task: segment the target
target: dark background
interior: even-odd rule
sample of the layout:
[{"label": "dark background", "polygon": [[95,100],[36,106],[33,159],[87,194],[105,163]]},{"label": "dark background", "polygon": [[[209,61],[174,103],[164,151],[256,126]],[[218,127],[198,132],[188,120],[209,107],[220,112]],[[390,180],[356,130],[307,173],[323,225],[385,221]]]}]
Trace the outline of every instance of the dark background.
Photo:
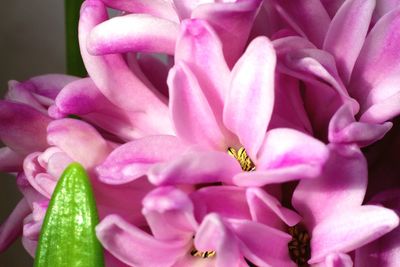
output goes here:
[{"label": "dark background", "polygon": [[[64,22],[64,6],[63,1],[47,0],[34,1],[18,0],[11,1],[2,1],[1,5],[3,11],[0,17],[0,93],[2,96],[7,88],[7,81],[12,79],[21,81],[37,75],[48,73],[63,73],[65,69]],[[16,187],[14,177],[9,175],[0,174],[0,224],[4,221],[11,212],[21,197]],[[31,257],[26,253],[21,244],[19,239],[13,246],[6,251],[0,254],[0,267],[19,267],[32,266],[33,263]]]}]

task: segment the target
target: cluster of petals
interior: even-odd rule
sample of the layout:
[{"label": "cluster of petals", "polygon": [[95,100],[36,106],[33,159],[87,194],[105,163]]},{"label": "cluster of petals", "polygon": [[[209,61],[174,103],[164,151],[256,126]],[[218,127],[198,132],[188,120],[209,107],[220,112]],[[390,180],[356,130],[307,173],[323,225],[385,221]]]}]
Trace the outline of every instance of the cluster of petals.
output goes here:
[{"label": "cluster of petals", "polygon": [[[58,74],[38,76],[23,82],[11,81],[5,99],[0,101],[0,139],[5,145],[0,151],[0,171],[16,173],[16,184],[24,196],[0,228],[0,251],[4,250],[22,233],[22,242],[28,253],[34,256],[44,216],[57,180],[67,165],[74,161],[81,163],[90,174],[101,222],[96,228],[97,237],[105,249],[107,267],[259,266],[392,267],[400,265],[400,169],[397,162],[400,145],[400,51],[400,1],[392,0],[145,0],[85,0],[81,8],[79,27],[79,45],[88,76],[81,78]],[[116,15],[110,18],[108,8],[114,9]]]}]

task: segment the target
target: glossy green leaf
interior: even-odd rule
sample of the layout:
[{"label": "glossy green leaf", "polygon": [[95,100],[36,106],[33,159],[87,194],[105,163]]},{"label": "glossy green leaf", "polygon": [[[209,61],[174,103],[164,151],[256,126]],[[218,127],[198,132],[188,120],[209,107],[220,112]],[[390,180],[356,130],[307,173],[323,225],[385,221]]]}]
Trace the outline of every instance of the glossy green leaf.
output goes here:
[{"label": "glossy green leaf", "polygon": [[103,253],[102,248],[95,234],[95,227],[98,223],[98,216],[94,198],[88,176],[82,166],[77,163],[72,163],[66,169],[58,182],[51,199],[46,214],[42,228],[35,259],[34,267],[100,267],[104,266]]}]

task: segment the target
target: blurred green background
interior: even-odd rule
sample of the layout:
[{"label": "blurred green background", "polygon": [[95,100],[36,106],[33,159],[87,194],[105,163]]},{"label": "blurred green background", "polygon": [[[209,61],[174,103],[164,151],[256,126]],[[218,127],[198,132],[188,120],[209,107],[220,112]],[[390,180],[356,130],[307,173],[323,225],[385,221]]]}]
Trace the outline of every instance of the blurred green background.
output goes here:
[{"label": "blurred green background", "polygon": [[[48,73],[65,73],[64,19],[64,2],[51,0],[32,1],[20,0],[14,0],[12,1],[2,1],[2,14],[0,18],[0,92],[2,96],[7,89],[7,81],[12,79],[21,81],[33,76]],[[0,174],[0,222],[2,223],[11,212],[21,196],[16,187],[14,177],[9,175]],[[19,239],[13,246],[6,251],[0,254],[0,267],[19,267],[32,266],[32,259],[24,250]]]}]

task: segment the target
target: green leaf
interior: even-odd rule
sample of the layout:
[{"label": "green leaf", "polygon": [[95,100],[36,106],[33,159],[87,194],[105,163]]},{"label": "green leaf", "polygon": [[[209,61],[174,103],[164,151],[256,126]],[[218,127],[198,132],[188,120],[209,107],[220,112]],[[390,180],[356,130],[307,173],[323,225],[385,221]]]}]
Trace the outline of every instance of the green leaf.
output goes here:
[{"label": "green leaf", "polygon": [[83,77],[87,75],[86,70],[81,57],[78,39],[78,26],[80,11],[80,7],[84,0],[65,0],[65,22],[66,44],[66,54],[67,72],[68,74]]},{"label": "green leaf", "polygon": [[34,266],[37,267],[99,267],[104,266],[103,251],[95,233],[95,227],[99,222],[94,198],[87,174],[82,166],[77,163],[71,163],[65,170],[57,184],[48,207],[43,224],[36,254]]}]

